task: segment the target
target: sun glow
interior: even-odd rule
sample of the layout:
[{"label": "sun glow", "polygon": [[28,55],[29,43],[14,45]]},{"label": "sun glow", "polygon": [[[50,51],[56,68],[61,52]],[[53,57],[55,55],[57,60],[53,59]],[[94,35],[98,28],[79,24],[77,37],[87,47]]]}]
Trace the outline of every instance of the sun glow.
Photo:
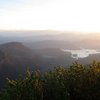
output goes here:
[{"label": "sun glow", "polygon": [[[28,0],[31,2],[26,1],[23,5],[23,2],[22,5],[16,5],[14,8],[14,5],[7,7],[9,8],[2,7],[0,10],[0,29],[3,30],[45,30],[49,29],[53,30],[70,31],[88,32],[100,32],[100,16],[99,11],[100,7],[99,4],[100,4],[99,0],[86,0],[82,1],[78,0],[56,0],[49,2],[45,2],[45,0],[44,1],[44,3],[36,3],[32,2],[32,0]],[[20,0],[18,1],[23,1],[24,3],[24,0]],[[39,0],[37,1],[39,2]]]}]

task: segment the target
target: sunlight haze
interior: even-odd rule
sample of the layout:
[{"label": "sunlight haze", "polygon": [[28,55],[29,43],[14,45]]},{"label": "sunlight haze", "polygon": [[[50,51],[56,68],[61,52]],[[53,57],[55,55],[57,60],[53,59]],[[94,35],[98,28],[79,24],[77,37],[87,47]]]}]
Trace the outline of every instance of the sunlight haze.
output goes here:
[{"label": "sunlight haze", "polygon": [[8,0],[0,0],[0,30],[50,30],[70,31],[87,32],[100,32],[100,12],[99,14],[100,6],[100,1],[98,0]]}]

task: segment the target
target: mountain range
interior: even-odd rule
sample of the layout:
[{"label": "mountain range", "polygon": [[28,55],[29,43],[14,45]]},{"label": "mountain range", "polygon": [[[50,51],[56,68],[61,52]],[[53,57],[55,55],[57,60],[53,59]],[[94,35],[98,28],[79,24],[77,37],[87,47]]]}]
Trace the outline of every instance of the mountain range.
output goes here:
[{"label": "mountain range", "polygon": [[[5,82],[7,77],[12,79],[16,79],[17,78],[19,74],[25,74],[25,73],[27,69],[36,70],[40,70],[43,72],[50,70],[52,70],[54,67],[62,65],[66,67],[71,64],[75,61],[77,61],[83,64],[87,64],[91,62],[92,60],[96,60],[99,61],[100,59],[100,54],[89,55],[87,58],[82,58],[77,60],[71,57],[71,53],[69,52],[64,52],[60,50],[63,49],[69,49],[76,50],[81,48],[79,47],[81,47],[89,49],[95,49],[100,50],[100,44],[99,36],[94,36],[99,38],[97,39],[93,38],[94,35],[90,36],[92,37],[90,39],[88,34],[88,36],[87,39],[85,35],[81,36],[81,39],[79,36],[81,35],[76,34],[73,35],[72,33],[66,34],[62,32],[61,34],[58,34],[58,32],[55,32],[57,34],[53,34],[54,32],[54,31],[47,31],[40,33],[42,32],[34,32],[40,34],[38,35],[35,34],[33,35],[32,36],[33,32],[29,33],[31,34],[29,35],[26,34],[30,32],[23,32],[24,35],[24,33],[27,35],[21,36],[20,35],[20,31],[18,36],[13,35],[9,36],[4,35],[0,36],[0,82],[1,80],[0,84],[1,88]],[[48,33],[48,34],[45,33],[49,32]],[[51,35],[50,32],[52,33]],[[5,32],[4,33],[5,35]]]},{"label": "mountain range", "polygon": [[[41,70],[43,72],[50,70],[57,66],[63,65],[67,67],[69,65],[73,62],[76,61],[75,59],[71,58],[71,54],[70,53],[66,53],[61,51],[60,48],[64,46],[66,46],[70,43],[66,44],[66,42],[48,41],[43,41],[35,44],[34,42],[33,47],[26,44],[28,46],[26,46],[19,42],[11,42],[3,44],[0,45],[0,81],[1,79],[0,86],[2,86],[4,84],[5,80],[7,77],[12,78],[17,78],[19,74],[24,74],[25,72],[28,68],[32,70]],[[84,64],[87,64],[94,59],[99,60],[100,60],[100,54],[96,55],[91,55],[88,57],[83,59],[79,59],[78,61]],[[69,47],[74,45],[71,45],[67,48],[71,48]],[[63,46],[60,44],[63,43]],[[34,48],[36,49],[31,49]]]}]

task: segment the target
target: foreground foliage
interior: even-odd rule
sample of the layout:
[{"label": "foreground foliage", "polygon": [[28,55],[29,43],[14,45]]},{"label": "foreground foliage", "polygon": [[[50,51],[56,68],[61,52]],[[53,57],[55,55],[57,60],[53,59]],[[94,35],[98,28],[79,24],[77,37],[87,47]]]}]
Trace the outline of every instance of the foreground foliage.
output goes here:
[{"label": "foreground foliage", "polygon": [[76,62],[69,68],[65,68],[61,66],[60,67],[56,67],[53,71],[50,71],[44,74],[42,74],[38,71],[34,72],[32,72],[28,70],[24,78],[22,77],[18,77],[20,78],[16,80],[12,80],[6,79],[8,80],[6,88],[0,93],[0,100],[100,100],[100,63],[98,62],[93,61],[93,63],[84,66]]}]

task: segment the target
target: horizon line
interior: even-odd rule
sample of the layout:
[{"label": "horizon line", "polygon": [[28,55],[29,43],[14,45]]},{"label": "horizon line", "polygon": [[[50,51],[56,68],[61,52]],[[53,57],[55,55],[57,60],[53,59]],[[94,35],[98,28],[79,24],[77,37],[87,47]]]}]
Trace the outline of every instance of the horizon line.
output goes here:
[{"label": "horizon line", "polygon": [[100,32],[89,32],[77,31],[73,31],[61,30],[48,29],[28,29],[30,30],[26,29],[28,30],[21,29],[23,30],[19,29],[17,29],[5,30],[7,29],[3,30],[5,29],[0,29],[0,32],[3,32],[1,31],[6,32],[28,32],[41,31],[53,31],[58,32],[62,32],[66,33],[64,32],[69,33],[78,33],[91,34],[91,33],[94,34],[100,33]]}]

